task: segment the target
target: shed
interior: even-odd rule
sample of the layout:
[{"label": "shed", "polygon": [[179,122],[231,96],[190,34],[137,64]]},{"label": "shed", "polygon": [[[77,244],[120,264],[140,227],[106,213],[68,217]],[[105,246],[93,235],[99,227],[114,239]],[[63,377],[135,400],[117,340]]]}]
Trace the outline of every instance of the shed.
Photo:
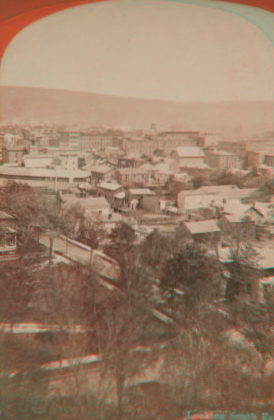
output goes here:
[{"label": "shed", "polygon": [[192,239],[194,239],[198,241],[209,241],[216,237],[216,239],[218,238],[220,233],[220,229],[217,224],[214,220],[209,219],[209,220],[193,222],[187,222],[183,223],[183,230],[188,237]]}]

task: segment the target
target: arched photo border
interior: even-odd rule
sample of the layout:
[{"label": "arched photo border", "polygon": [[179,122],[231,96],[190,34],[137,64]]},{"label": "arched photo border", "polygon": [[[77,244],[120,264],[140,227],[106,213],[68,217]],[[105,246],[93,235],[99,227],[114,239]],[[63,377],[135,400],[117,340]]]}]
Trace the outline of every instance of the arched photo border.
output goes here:
[{"label": "arched photo border", "polygon": [[[116,1],[114,0],[80,0],[76,1],[70,0],[64,0],[61,2],[57,0],[0,0],[0,60],[1,60],[6,49],[14,37],[22,30],[29,25],[38,20],[55,13],[66,9],[71,8],[85,4],[95,3],[105,1]],[[235,4],[249,6],[265,10],[274,13],[274,0],[230,0],[220,3]],[[216,6],[211,6],[218,8],[218,2],[216,2]],[[200,2],[201,6],[204,2]]]}]

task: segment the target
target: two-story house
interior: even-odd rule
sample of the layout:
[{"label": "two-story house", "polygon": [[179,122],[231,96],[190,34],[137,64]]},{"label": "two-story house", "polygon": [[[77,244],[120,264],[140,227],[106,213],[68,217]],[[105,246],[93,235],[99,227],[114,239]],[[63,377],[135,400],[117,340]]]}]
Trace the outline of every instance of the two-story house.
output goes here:
[{"label": "two-story house", "polygon": [[114,176],[115,178],[122,187],[127,188],[142,188],[147,185],[149,176],[148,172],[139,168],[120,168],[122,169],[117,169]]}]

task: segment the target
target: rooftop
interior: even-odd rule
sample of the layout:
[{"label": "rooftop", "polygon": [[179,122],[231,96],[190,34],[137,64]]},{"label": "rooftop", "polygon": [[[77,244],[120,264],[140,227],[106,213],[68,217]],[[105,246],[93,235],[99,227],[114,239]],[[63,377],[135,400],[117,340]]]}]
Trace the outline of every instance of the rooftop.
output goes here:
[{"label": "rooftop", "polygon": [[125,191],[124,193],[123,191],[119,193],[114,196],[115,198],[120,199],[121,199],[121,200],[125,198]]},{"label": "rooftop", "polygon": [[179,192],[178,195],[182,196],[180,197],[187,196],[195,196],[205,194],[199,190],[201,189],[196,189],[194,190],[184,190]]},{"label": "rooftop", "polygon": [[206,221],[189,222],[185,222],[185,225],[189,231],[193,234],[209,233],[214,232],[219,232],[220,230],[215,221],[213,220],[204,220]]},{"label": "rooftop", "polygon": [[0,220],[4,220],[8,219],[10,220],[14,219],[14,217],[6,213],[7,212],[0,211]]},{"label": "rooftop", "polygon": [[130,175],[141,174],[145,174],[148,172],[144,170],[139,168],[118,168],[117,171],[119,171],[121,175]]},{"label": "rooftop", "polygon": [[43,168],[44,169],[37,168],[15,167],[5,166],[1,166],[0,171],[0,177],[7,176],[16,176],[20,177],[21,176],[30,177],[53,178],[86,178],[90,176],[90,172],[83,170],[69,170],[71,171],[58,169],[55,170]]},{"label": "rooftop", "polygon": [[136,188],[134,189],[129,189],[130,194],[133,195],[155,195],[155,192],[151,191],[150,189],[144,188]]},{"label": "rooftop", "polygon": [[244,215],[242,214],[236,213],[232,213],[234,214],[227,214],[223,216],[231,223],[241,223],[243,221]]},{"label": "rooftop", "polygon": [[224,156],[234,156],[237,154],[233,153],[226,151],[221,150],[217,151],[219,150],[215,150],[211,152],[214,154]]},{"label": "rooftop", "polygon": [[236,199],[251,198],[257,193],[258,189],[256,188],[246,188],[244,189],[238,189],[229,191],[221,191],[219,194],[220,197],[224,197],[232,199]]},{"label": "rooftop", "polygon": [[3,146],[3,149],[5,149],[9,151],[15,151],[13,152],[20,151],[24,151],[25,149],[25,147],[23,146],[5,146],[7,145]]},{"label": "rooftop", "polygon": [[163,131],[165,132],[160,132],[159,131],[158,136],[173,135],[178,135],[182,134],[187,135],[197,135],[200,133],[197,131]]},{"label": "rooftop", "polygon": [[257,202],[255,203],[254,203],[252,208],[253,208],[264,216],[266,216],[269,211],[270,211],[271,207],[271,203],[267,203]]},{"label": "rooftop", "polygon": [[211,194],[226,193],[232,191],[239,190],[239,188],[235,185],[217,185],[213,186],[204,186],[199,188],[198,191],[201,193],[207,194]]},{"label": "rooftop", "polygon": [[53,159],[55,156],[48,154],[32,154],[30,155],[24,155],[24,160],[33,159]]},{"label": "rooftop", "polygon": [[80,204],[87,212],[90,211],[97,210],[106,209],[110,208],[110,206],[106,199],[103,197],[89,197],[79,198],[75,199],[75,195],[70,198],[72,199],[68,198],[65,204],[66,208],[67,207],[73,203],[78,204]]},{"label": "rooftop", "polygon": [[112,182],[114,183],[106,182],[102,182],[100,183],[99,183],[97,187],[108,190],[113,191],[115,191],[121,188],[122,188],[120,184],[116,183]]},{"label": "rooftop", "polygon": [[161,162],[157,164],[153,167],[153,171],[156,171],[154,172],[159,171],[157,172],[162,171],[169,170],[170,165],[169,164],[164,162]]},{"label": "rooftop", "polygon": [[149,162],[148,162],[144,164],[139,168],[145,171],[150,171],[154,169],[154,166]]},{"label": "rooftop", "polygon": [[208,165],[202,162],[198,163],[194,162],[188,162],[186,163],[181,163],[180,166],[182,168],[204,169],[208,169],[209,167]]},{"label": "rooftop", "polygon": [[203,151],[199,148],[194,146],[192,147],[179,147],[175,149],[173,149],[173,152],[176,152],[180,158],[187,157],[203,157],[205,156]]},{"label": "rooftop", "polygon": [[85,170],[96,173],[104,174],[110,172],[113,168],[109,167],[111,166],[103,165],[87,165],[83,167]]},{"label": "rooftop", "polygon": [[224,204],[222,206],[224,210],[224,213],[229,214],[238,214],[242,216],[243,216],[245,212],[247,212],[250,208],[251,207],[250,204],[243,204],[238,200],[231,200]]}]

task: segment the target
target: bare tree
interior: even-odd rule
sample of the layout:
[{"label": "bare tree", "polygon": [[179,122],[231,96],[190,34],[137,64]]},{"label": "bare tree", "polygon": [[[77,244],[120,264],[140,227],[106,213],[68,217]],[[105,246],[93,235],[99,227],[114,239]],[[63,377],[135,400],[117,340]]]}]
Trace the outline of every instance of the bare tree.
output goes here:
[{"label": "bare tree", "polygon": [[2,320],[10,323],[11,332],[15,322],[22,322],[22,321],[29,310],[28,306],[31,300],[34,287],[34,279],[28,268],[21,259],[20,261],[0,265],[0,300],[1,316]]}]

